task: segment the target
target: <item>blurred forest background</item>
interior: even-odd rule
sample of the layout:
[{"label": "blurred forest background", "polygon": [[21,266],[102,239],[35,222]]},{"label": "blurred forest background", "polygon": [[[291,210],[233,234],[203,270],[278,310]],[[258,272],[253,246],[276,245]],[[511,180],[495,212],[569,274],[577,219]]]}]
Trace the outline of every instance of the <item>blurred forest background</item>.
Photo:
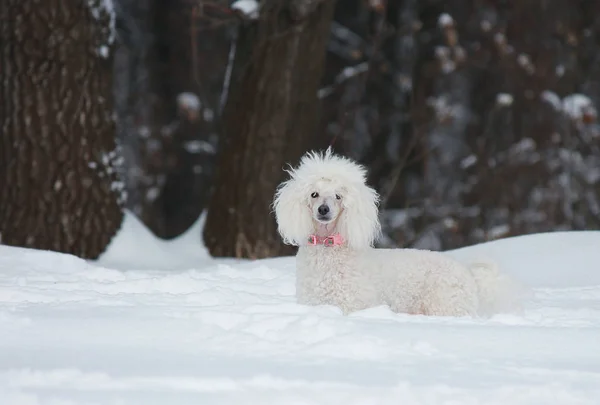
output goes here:
[{"label": "blurred forest background", "polygon": [[1,243],[69,252],[84,257],[98,257],[118,229],[125,209],[133,211],[157,236],[167,239],[180,235],[207,209],[204,240],[212,255],[258,258],[290,253],[277,236],[270,204],[286,163],[296,163],[305,150],[329,147],[368,166],[369,182],[382,194],[381,214],[385,235],[378,245],[448,249],[507,236],[546,231],[600,228],[600,129],[596,107],[600,105],[600,2],[596,0],[292,0],[138,0],[2,0],[0,7],[0,229]]}]

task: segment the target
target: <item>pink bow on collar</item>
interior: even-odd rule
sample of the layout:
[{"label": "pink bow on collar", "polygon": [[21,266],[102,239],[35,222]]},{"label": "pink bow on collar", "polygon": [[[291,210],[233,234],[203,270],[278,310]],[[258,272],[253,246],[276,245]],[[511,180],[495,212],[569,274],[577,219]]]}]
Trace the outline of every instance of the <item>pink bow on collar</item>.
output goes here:
[{"label": "pink bow on collar", "polygon": [[314,235],[309,235],[308,240],[309,245],[315,246],[321,244],[325,246],[330,246],[341,245],[345,242],[340,234],[336,234],[326,237],[321,237]]}]

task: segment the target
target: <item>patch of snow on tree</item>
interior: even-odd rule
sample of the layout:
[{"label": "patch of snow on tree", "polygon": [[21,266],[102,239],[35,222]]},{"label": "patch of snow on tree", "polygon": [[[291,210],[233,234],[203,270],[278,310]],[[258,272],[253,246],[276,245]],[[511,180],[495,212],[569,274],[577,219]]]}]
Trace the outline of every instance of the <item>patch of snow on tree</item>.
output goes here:
[{"label": "patch of snow on tree", "polygon": [[160,189],[157,187],[152,187],[148,189],[146,193],[146,200],[152,202],[156,200],[159,197],[160,193]]},{"label": "patch of snow on tree", "polygon": [[442,70],[444,74],[448,74],[453,72],[454,71],[456,67],[456,63],[453,61],[448,59],[442,62]]},{"label": "patch of snow on tree", "polygon": [[87,3],[93,18],[101,22],[108,17],[108,27],[109,31],[108,36],[108,44],[112,44],[115,40],[116,34],[116,14],[114,5],[112,0],[88,0]]},{"label": "patch of snow on tree", "polygon": [[137,130],[139,137],[146,139],[150,137],[151,133],[150,129],[147,126],[143,125],[141,126],[139,126]]},{"label": "patch of snow on tree", "polygon": [[428,99],[428,104],[435,112],[437,117],[440,121],[444,121],[448,118],[458,118],[461,114],[461,106],[451,103],[448,97],[442,96],[437,97],[432,97]]},{"label": "patch of snow on tree", "polygon": [[401,91],[407,92],[411,91],[413,87],[412,77],[408,75],[403,73],[400,73],[395,76],[396,80],[396,84],[403,90]]},{"label": "patch of snow on tree", "polygon": [[507,235],[510,231],[510,226],[507,224],[501,224],[503,225],[499,225],[492,228],[488,231],[488,238],[491,239],[498,239],[503,237]]},{"label": "patch of snow on tree", "polygon": [[194,141],[189,141],[184,144],[184,146],[187,152],[194,154],[202,152],[212,154],[216,153],[214,146],[209,143],[205,141],[199,140],[192,140]]},{"label": "patch of snow on tree", "polygon": [[205,108],[203,111],[203,117],[206,122],[212,122],[214,119],[214,112],[213,110],[209,108]]},{"label": "patch of snow on tree", "polygon": [[252,19],[257,19],[259,15],[259,3],[255,0],[237,0],[231,5],[231,9],[240,11],[242,13],[246,16]]},{"label": "patch of snow on tree", "polygon": [[564,98],[562,104],[564,112],[570,117],[575,120],[580,120],[584,118],[584,115],[591,115],[596,116],[597,114],[596,109],[592,101],[588,96],[581,94],[573,94]]},{"label": "patch of snow on tree", "polygon": [[351,66],[345,67],[342,71],[340,75],[341,79],[347,79],[351,77],[355,76],[360,73],[365,72],[368,68],[368,64],[364,63],[356,66]]},{"label": "patch of snow on tree", "polygon": [[104,44],[97,49],[98,55],[105,59],[109,57],[110,52],[110,48]]},{"label": "patch of snow on tree", "polygon": [[441,59],[448,58],[450,55],[450,50],[448,47],[444,46],[436,46],[435,49],[435,53],[436,57]]},{"label": "patch of snow on tree", "polygon": [[529,56],[525,54],[520,54],[517,59],[519,64],[524,67],[530,64],[531,64],[531,60]]},{"label": "patch of snow on tree", "polygon": [[498,105],[503,106],[508,106],[512,105],[514,100],[512,95],[507,93],[499,93],[496,98],[496,101]]},{"label": "patch of snow on tree", "polygon": [[332,94],[336,88],[338,86],[348,80],[360,74],[368,72],[369,66],[369,62],[363,62],[353,66],[347,66],[338,74],[334,80],[334,84],[318,90],[317,94],[318,98],[323,98],[328,96]]},{"label": "patch of snow on tree", "polygon": [[499,32],[494,35],[494,40],[496,44],[501,45],[506,43],[506,38],[504,34],[500,32]]},{"label": "patch of snow on tree", "polygon": [[462,62],[466,60],[467,56],[467,54],[464,48],[459,45],[458,45],[454,47],[454,56],[456,61],[458,62]]},{"label": "patch of snow on tree", "polygon": [[88,162],[88,167],[94,171],[100,178],[106,177],[112,179],[110,186],[110,188],[116,195],[119,206],[123,207],[127,200],[127,193],[125,184],[122,180],[124,165],[124,159],[122,155],[120,146],[118,142],[114,149],[110,151],[101,153],[97,160]]},{"label": "patch of snow on tree", "polygon": [[600,180],[600,167],[596,167],[587,170],[584,172],[585,178],[588,184],[597,184]]},{"label": "patch of snow on tree", "polygon": [[473,154],[472,154],[461,160],[460,166],[461,168],[462,169],[466,169],[476,164],[478,160],[477,156]]},{"label": "patch of snow on tree", "polygon": [[540,96],[543,101],[551,105],[554,109],[558,111],[562,110],[562,105],[560,97],[555,93],[551,91],[547,90],[546,90],[542,92]]},{"label": "patch of snow on tree", "polygon": [[453,218],[449,217],[447,217],[443,219],[442,223],[445,228],[449,229],[453,229],[457,227],[458,226],[458,222]]},{"label": "patch of snow on tree", "polygon": [[529,137],[525,137],[518,142],[511,146],[510,151],[515,154],[519,154],[527,152],[530,152],[535,150],[537,146],[535,141],[531,138]]},{"label": "patch of snow on tree", "polygon": [[535,72],[535,68],[533,63],[529,55],[522,53],[518,55],[517,60],[520,66],[525,69],[525,70],[528,74],[532,74]]},{"label": "patch of snow on tree", "polygon": [[182,92],[177,97],[177,103],[180,109],[188,110],[198,113],[201,107],[201,103],[198,97],[194,93],[188,92]]},{"label": "patch of snow on tree", "polygon": [[445,28],[453,25],[454,21],[452,17],[448,13],[444,13],[439,16],[438,21],[438,25],[441,27]]}]

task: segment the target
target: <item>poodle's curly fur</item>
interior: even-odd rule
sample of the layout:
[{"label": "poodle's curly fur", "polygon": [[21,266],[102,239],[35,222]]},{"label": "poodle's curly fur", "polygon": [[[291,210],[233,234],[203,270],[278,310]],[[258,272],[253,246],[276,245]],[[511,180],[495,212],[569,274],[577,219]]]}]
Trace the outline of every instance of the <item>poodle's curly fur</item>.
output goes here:
[{"label": "poodle's curly fur", "polygon": [[[412,249],[374,249],[373,244],[381,231],[378,216],[379,195],[366,184],[366,170],[352,160],[333,154],[330,147],[325,153],[309,152],[302,158],[299,167],[287,170],[291,178],[281,184],[276,193],[273,204],[279,231],[285,243],[298,246],[296,291],[298,303],[310,305],[332,305],[340,307],[344,314],[379,305],[387,305],[395,312],[414,314],[444,316],[465,316],[488,315],[506,307],[513,282],[497,271],[496,265],[487,262],[465,265],[440,252]],[[341,236],[344,242],[336,246],[312,245],[307,242],[312,235],[326,237],[334,234]],[[322,216],[324,205],[328,212]]]}]

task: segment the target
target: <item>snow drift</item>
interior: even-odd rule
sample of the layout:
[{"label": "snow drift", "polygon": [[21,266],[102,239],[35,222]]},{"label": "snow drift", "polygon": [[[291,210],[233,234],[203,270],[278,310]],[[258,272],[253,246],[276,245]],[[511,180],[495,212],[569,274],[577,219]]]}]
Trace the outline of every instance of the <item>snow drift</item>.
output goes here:
[{"label": "snow drift", "polygon": [[496,241],[447,253],[461,259],[493,259],[533,290],[522,313],[499,314],[488,319],[421,317],[393,313],[383,306],[344,316],[335,307],[307,307],[295,304],[293,257],[257,261],[211,260],[200,242],[201,220],[180,239],[166,243],[153,237],[129,214],[121,232],[99,262],[88,262],[63,254],[0,246],[0,403],[4,405],[63,404],[287,404],[344,404],[579,405],[600,403],[600,268],[600,232],[574,232],[533,235]]}]

